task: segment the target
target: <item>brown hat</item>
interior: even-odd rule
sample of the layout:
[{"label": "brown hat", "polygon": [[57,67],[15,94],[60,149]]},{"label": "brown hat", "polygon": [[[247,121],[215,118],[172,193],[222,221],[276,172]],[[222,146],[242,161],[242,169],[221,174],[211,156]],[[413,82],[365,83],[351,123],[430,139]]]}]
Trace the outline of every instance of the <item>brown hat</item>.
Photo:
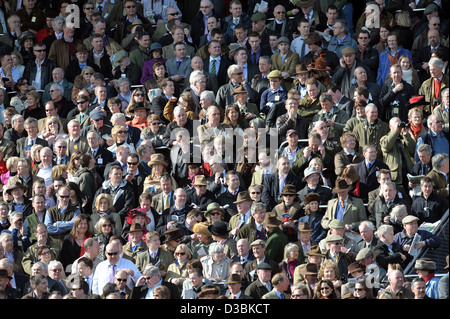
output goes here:
[{"label": "brown hat", "polygon": [[199,222],[201,223],[196,223],[193,227],[193,232],[196,234],[201,234],[211,236],[211,234],[208,230],[209,223],[207,222]]},{"label": "brown hat", "polygon": [[128,109],[129,114],[130,113],[134,113],[134,111],[138,109],[142,109],[149,110],[150,108],[146,104],[142,103],[136,103],[132,104]]},{"label": "brown hat", "polygon": [[232,94],[233,96],[237,94],[246,93],[248,93],[242,85],[237,85],[236,88],[235,86]]},{"label": "brown hat", "polygon": [[301,232],[308,232],[312,231],[311,227],[310,227],[309,223],[304,222],[300,222],[298,227],[298,231]]},{"label": "brown hat", "polygon": [[75,53],[82,52],[88,53],[87,52],[89,51],[86,46],[87,45],[82,44],[84,43],[79,43],[75,48]]},{"label": "brown hat", "polygon": [[143,26],[144,25],[142,21],[139,19],[135,19],[132,23],[132,24],[127,27],[128,31],[132,31],[131,30],[134,26],[139,25]]},{"label": "brown hat", "polygon": [[285,184],[281,193],[281,195],[297,195],[297,191],[295,186],[291,184]]},{"label": "brown hat", "polygon": [[166,167],[168,165],[164,158],[164,155],[160,153],[156,153],[151,155],[150,160],[148,163],[148,164],[151,168],[152,165],[158,164],[162,165]]},{"label": "brown hat", "polygon": [[306,195],[303,202],[305,206],[309,204],[310,202],[315,201],[320,202],[321,199],[319,194],[315,193],[311,193],[307,195]]},{"label": "brown hat", "polygon": [[349,274],[350,274],[355,271],[360,271],[365,272],[365,267],[360,263],[356,261],[352,263],[347,267],[347,269]]},{"label": "brown hat", "polygon": [[226,284],[242,283],[243,282],[239,274],[231,274],[228,279],[229,280],[225,281],[225,285]]},{"label": "brown hat", "polygon": [[11,194],[11,191],[14,189],[18,188],[22,188],[25,194],[27,192],[28,188],[27,186],[23,184],[19,178],[16,178],[14,177],[10,179],[5,189],[5,191],[7,194]]},{"label": "brown hat", "polygon": [[436,264],[436,262],[428,258],[422,258],[415,261],[414,269],[418,270],[422,270],[433,271],[433,272],[437,269]]},{"label": "brown hat", "polygon": [[248,191],[243,191],[238,193],[236,201],[234,201],[234,204],[237,204],[246,201],[253,201],[250,196]]},{"label": "brown hat", "polygon": [[342,56],[356,54],[356,50],[352,47],[344,47],[341,51]]},{"label": "brown hat", "polygon": [[301,8],[306,8],[313,5],[315,0],[301,0],[297,2],[296,5]]},{"label": "brown hat", "polygon": [[204,175],[199,175],[195,176],[195,179],[193,185],[196,186],[206,186],[207,184],[207,183],[206,179]]},{"label": "brown hat", "polygon": [[308,253],[306,254],[309,256],[319,256],[323,257],[323,255],[321,251],[319,246],[317,245],[312,245]]},{"label": "brown hat", "polygon": [[208,295],[218,295],[219,293],[219,289],[213,285],[209,285],[209,284],[201,287],[201,291],[199,292],[198,297],[201,298]]},{"label": "brown hat", "polygon": [[172,240],[181,239],[183,236],[181,229],[177,228],[167,230],[164,234],[165,236],[165,241],[166,243]]},{"label": "brown hat", "polygon": [[300,269],[300,272],[303,276],[308,275],[318,275],[318,268],[317,264],[313,263],[307,263],[305,266]]},{"label": "brown hat", "polygon": [[305,44],[313,44],[315,43],[323,40],[323,37],[319,34],[316,32],[310,32],[308,36],[304,41]]},{"label": "brown hat", "polygon": [[140,223],[133,223],[130,228],[129,233],[137,232],[141,232],[143,231],[142,227]]},{"label": "brown hat", "polygon": [[327,63],[326,59],[322,57],[317,57],[313,62],[308,65],[307,64],[307,68],[310,70],[319,71],[330,71],[331,69],[327,64]]},{"label": "brown hat", "polygon": [[346,190],[350,187],[344,179],[337,179],[335,183],[335,188],[332,189],[332,192],[335,193],[341,192]]},{"label": "brown hat", "polygon": [[297,64],[296,67],[296,74],[295,72],[296,76],[298,74],[309,73],[309,71],[306,66],[305,64]]},{"label": "brown hat", "polygon": [[272,212],[267,212],[264,220],[262,224],[267,227],[267,226],[272,227],[279,227],[282,223],[283,222],[279,219],[278,218],[276,213]]}]

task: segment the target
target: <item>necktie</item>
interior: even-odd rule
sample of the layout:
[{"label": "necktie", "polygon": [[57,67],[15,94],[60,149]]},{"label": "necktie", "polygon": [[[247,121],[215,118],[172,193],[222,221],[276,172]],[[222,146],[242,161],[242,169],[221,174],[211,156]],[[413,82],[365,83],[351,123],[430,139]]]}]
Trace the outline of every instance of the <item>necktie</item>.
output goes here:
[{"label": "necktie", "polygon": [[178,70],[182,61],[181,60],[177,60],[177,70]]},{"label": "necktie", "polygon": [[255,64],[256,64],[257,61],[256,56],[256,52],[253,52],[252,55],[252,63]]},{"label": "necktie", "polygon": [[126,294],[124,293],[126,292],[121,292],[120,295],[121,299],[125,299]]},{"label": "necktie", "polygon": [[164,209],[168,209],[169,207],[169,195],[163,195],[165,196]]},{"label": "necktie", "polygon": [[100,4],[98,7],[98,11],[101,15],[102,13],[102,7]]},{"label": "necktie", "polygon": [[280,299],[285,299],[283,292],[282,294],[281,292]]},{"label": "necktie", "polygon": [[154,252],[153,253],[152,251],[151,256],[153,260],[156,256],[156,253]]},{"label": "necktie", "polygon": [[371,162],[370,164],[369,162],[367,165],[367,169],[369,172],[372,166]]},{"label": "necktie", "polygon": [[304,41],[306,40],[303,40],[301,48],[301,53],[300,58],[302,58],[304,56],[305,52],[305,43]]},{"label": "necktie", "polygon": [[109,281],[110,283],[114,283],[115,269],[116,265],[109,265],[110,270],[109,277]]},{"label": "necktie", "polygon": [[216,61],[214,58],[212,61],[211,69],[211,73],[217,75],[216,68]]},{"label": "necktie", "polygon": [[92,150],[92,155],[95,159],[96,151],[95,150]]}]

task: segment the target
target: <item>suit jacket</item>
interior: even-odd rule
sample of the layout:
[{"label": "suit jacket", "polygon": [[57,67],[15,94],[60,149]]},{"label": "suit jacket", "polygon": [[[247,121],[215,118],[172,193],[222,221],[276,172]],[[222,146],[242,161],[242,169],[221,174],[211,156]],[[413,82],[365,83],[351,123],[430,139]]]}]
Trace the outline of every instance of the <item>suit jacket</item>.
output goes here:
[{"label": "suit jacket", "polygon": [[380,184],[377,180],[377,172],[381,169],[390,169],[386,164],[380,161],[376,160],[368,172],[367,169],[366,163],[363,159],[363,161],[355,165],[354,167],[360,178],[360,189],[363,201],[366,202],[368,201],[368,193],[373,190],[379,187]]},{"label": "suit jacket", "polygon": [[[107,78],[112,78],[112,66],[111,61],[109,56],[106,52],[106,50],[105,49],[103,55],[100,59],[100,65],[96,65],[100,68],[102,74]],[[93,64],[97,64],[95,62],[93,50],[91,49],[88,54],[88,56],[87,61]]]},{"label": "suit jacket", "polygon": [[189,76],[193,71],[192,67],[191,66],[191,59],[188,57],[184,57],[186,58],[183,58],[179,68],[177,68],[177,59],[175,58],[168,59],[166,62],[166,66],[167,72],[170,77],[176,75],[181,75],[183,79]]},{"label": "suit jacket", "polygon": [[[353,229],[358,229],[360,222],[367,220],[367,216],[363,201],[361,199],[353,197],[349,195],[346,203],[344,211],[342,220],[345,225],[350,224],[353,226]],[[336,209],[339,204],[339,200],[336,198],[328,201],[328,206],[324,216],[322,220],[321,224],[324,229],[329,229],[329,224],[335,217]]]},{"label": "suit jacket", "polygon": [[[113,161],[113,154],[108,150],[102,147],[99,147],[99,148],[95,154],[94,158],[95,160],[95,166],[94,166],[96,170],[100,176],[104,177],[105,168],[108,163],[112,163]],[[91,149],[88,149],[89,152],[91,152]]]},{"label": "suit jacket", "polygon": [[[263,185],[263,174],[264,170],[262,169],[256,171],[252,174],[252,178],[251,185],[258,184]],[[272,165],[272,167],[270,171],[270,174],[272,174],[276,172],[277,170],[276,165]]]},{"label": "suit jacket", "polygon": [[[28,137],[23,137],[17,140],[16,152],[20,158],[27,158],[27,156],[25,148],[28,144]],[[36,137],[36,141],[35,144],[41,145],[45,147],[48,146],[48,142],[45,140],[38,137]]]},{"label": "suit jacket", "polygon": [[340,176],[345,168],[349,165],[352,164],[356,164],[361,162],[364,161],[364,156],[361,154],[355,151],[355,153],[350,160],[350,156],[345,154],[344,150],[342,150],[335,155],[334,160],[335,172],[336,176]]},{"label": "suit jacket", "polygon": [[257,280],[251,283],[245,290],[245,295],[252,297],[254,299],[260,299],[270,291],[262,284],[262,283],[258,278]]},{"label": "suit jacket", "polygon": [[279,298],[275,290],[273,290],[269,292],[261,297],[261,299],[290,299],[290,294],[283,292],[282,291],[283,298]]},{"label": "suit jacket", "polygon": [[[445,199],[447,203],[448,206],[449,202],[449,198],[447,193],[446,186],[448,184],[448,180],[446,179],[444,175],[437,171],[437,169],[433,168],[433,170],[428,173],[427,176],[431,178],[433,181],[434,185],[434,189],[435,193]],[[448,175],[447,173],[447,177],[448,179]]]},{"label": "suit jacket", "polygon": [[201,144],[204,140],[209,141],[216,136],[221,135],[223,131],[225,133],[225,129],[229,127],[227,124],[219,123],[217,127],[216,135],[213,129],[212,129],[210,124],[209,122],[207,123],[202,125],[198,127],[198,136],[200,143]]},{"label": "suit jacket", "polygon": [[[64,38],[57,40],[51,45],[49,53],[48,58],[56,63],[56,65],[60,67],[65,71],[67,67],[72,60],[70,58],[69,49],[69,45],[65,42]],[[82,42],[74,38],[73,43],[74,41],[74,47],[75,47]]]},{"label": "suit jacket", "polygon": [[[172,43],[172,44],[164,46],[162,49],[162,56],[166,59],[168,60],[173,58],[175,57],[174,48],[174,43]],[[195,48],[189,45],[186,45],[186,57],[192,58],[195,54]]]},{"label": "suit jacket", "polygon": [[[229,66],[232,64],[230,60],[222,57],[220,57],[220,63],[218,66],[216,61],[216,75],[219,87],[227,83],[229,80],[227,72]],[[203,59],[203,70],[206,72],[211,73],[210,66],[210,57]]]},{"label": "suit jacket", "polygon": [[[309,122],[302,116],[297,114],[297,118],[295,120],[291,120],[288,113],[285,113],[276,119],[276,128],[278,129],[279,139],[279,144],[283,143],[286,139],[286,135],[287,131],[291,129],[295,129],[299,135],[299,139],[303,139],[308,138],[308,128]],[[276,108],[281,108],[282,106],[280,105]]]},{"label": "suit jacket", "polygon": [[[89,113],[83,116],[83,118],[81,121],[81,116],[79,112],[72,118],[78,120],[80,123],[81,129],[83,129],[90,125],[91,125],[91,123],[89,115],[88,115]],[[69,114],[68,117],[70,120]]]},{"label": "suit jacket", "polygon": [[[280,173],[276,172],[267,177],[263,190],[261,198],[261,201],[267,204],[266,210],[270,211],[278,204],[280,203],[280,195],[282,190],[279,187],[279,174]],[[291,171],[287,174],[285,181],[283,185],[292,184],[297,187],[297,191],[299,191],[301,186],[301,182],[300,177],[296,175]]]},{"label": "suit jacket", "polygon": [[[76,59],[69,63],[69,64],[66,69],[65,74],[65,78],[66,78],[68,82],[74,83],[76,76],[81,74],[82,71],[79,65],[79,63],[77,59]],[[87,61],[87,66],[89,66],[93,68],[95,72],[101,72],[101,70],[99,66],[91,61]]]},{"label": "suit jacket", "polygon": [[[161,215],[164,209],[163,210],[164,204],[164,194],[165,193],[161,192],[154,196],[153,195],[151,207],[153,207],[157,213]],[[172,207],[174,203],[174,199],[173,196],[174,192],[173,190],[169,196],[169,206]]]},{"label": "suit jacket", "polygon": [[85,152],[89,149],[89,146],[86,137],[80,136],[76,143],[70,140],[72,139],[69,138],[64,141],[66,141],[68,146],[67,149],[67,155],[70,157],[75,151],[79,150]]},{"label": "suit jacket", "polygon": [[[134,287],[130,297],[130,299],[145,299],[147,293],[149,289],[147,285],[146,285],[138,287]],[[180,299],[180,294],[178,290],[177,286],[169,282],[163,281],[162,281],[161,285],[165,286],[169,289],[170,293],[170,299]]]},{"label": "suit jacket", "polygon": [[[56,68],[56,63],[53,61],[46,58],[42,63],[41,68],[41,85],[40,89],[44,89],[47,84],[51,82],[53,82],[52,73],[53,69]],[[27,82],[31,85],[35,78],[36,78],[37,68],[35,60],[31,60],[26,66],[24,72],[23,77],[29,81]]]},{"label": "suit jacket", "polygon": [[373,124],[373,127],[370,127],[366,120],[356,125],[354,129],[353,128],[353,133],[356,137],[356,139],[359,143],[359,153],[363,154],[362,150],[363,146],[368,144],[372,144],[376,146],[377,152],[377,160],[381,162],[383,159],[380,143],[380,139],[390,131],[388,123],[383,121],[378,118],[376,124]]},{"label": "suit jacket", "polygon": [[[433,109],[434,105],[434,98],[435,94],[434,89],[434,79],[430,77],[430,78],[423,82],[419,90],[419,95],[423,95],[425,96],[425,100],[427,104],[424,108],[424,112],[426,112],[431,113]],[[441,90],[447,87],[449,87],[449,76],[444,74],[443,77],[441,85]],[[440,101],[436,104],[440,104],[441,102]]]},{"label": "suit jacket", "polygon": [[272,66],[272,70],[278,70],[282,72],[287,72],[292,76],[294,76],[296,72],[295,67],[296,69],[296,65],[300,63],[299,60],[299,55],[295,52],[289,50],[285,58],[283,63],[282,64],[281,52],[276,53],[271,56]]},{"label": "suit jacket", "polygon": [[168,100],[164,94],[161,94],[153,99],[151,108],[154,114],[158,115],[165,124],[167,124],[170,122],[163,116],[163,112],[165,107],[169,100]]},{"label": "suit jacket", "polygon": [[140,254],[136,257],[136,265],[140,272],[144,271],[145,267],[150,263],[157,264],[155,263],[160,262],[159,267],[159,269],[164,271],[167,272],[167,270],[170,264],[173,263],[174,259],[173,254],[160,248],[159,248],[157,254],[153,261],[152,259],[148,249],[144,252]]},{"label": "suit jacket", "polygon": [[137,256],[147,251],[148,251],[148,247],[144,240],[142,240],[138,248],[138,249],[133,252],[132,249],[132,245],[130,241],[128,242],[124,245],[122,247],[124,254],[127,255],[132,258],[132,260],[136,265],[136,260]]}]

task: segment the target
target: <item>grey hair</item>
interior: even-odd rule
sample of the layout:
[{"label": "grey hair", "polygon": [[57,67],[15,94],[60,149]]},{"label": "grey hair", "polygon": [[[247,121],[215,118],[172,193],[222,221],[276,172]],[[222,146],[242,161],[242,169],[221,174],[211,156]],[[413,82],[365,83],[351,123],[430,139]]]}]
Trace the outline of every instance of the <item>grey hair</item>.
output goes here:
[{"label": "grey hair", "polygon": [[230,79],[231,77],[231,76],[234,72],[236,69],[240,69],[240,68],[237,64],[233,64],[229,66],[227,70],[227,74]]},{"label": "grey hair", "polygon": [[428,154],[432,154],[433,151],[431,146],[427,144],[423,144],[419,145],[419,146],[417,150],[417,152],[424,152]]},{"label": "grey hair", "polygon": [[20,114],[17,114],[13,116],[11,120],[11,123],[13,124],[19,119],[24,117]]},{"label": "grey hair", "polygon": [[48,272],[48,265],[41,261],[39,261],[35,263],[32,267],[32,269],[38,266],[44,270],[44,271]]},{"label": "grey hair", "polygon": [[369,110],[373,109],[377,109],[378,111],[378,108],[374,103],[370,103],[366,105],[365,110],[366,114]]},{"label": "grey hair", "polygon": [[52,20],[51,25],[52,23],[52,27],[56,26],[56,25],[59,21],[63,22],[63,27],[65,24],[65,18],[64,18],[61,16],[57,16]]},{"label": "grey hair", "polygon": [[198,70],[196,70],[191,73],[189,81],[190,85],[194,85],[196,83],[201,79],[199,78],[206,78],[206,77],[202,71]]},{"label": "grey hair", "polygon": [[122,113],[114,113],[111,117],[111,122],[114,122],[112,121],[120,119],[124,119],[126,118],[124,114]]},{"label": "grey hair", "polygon": [[290,252],[296,249],[297,249],[298,251],[299,247],[297,244],[290,242],[292,243],[288,243],[284,248],[284,256],[283,260],[287,262],[289,255]]},{"label": "grey hair", "polygon": [[48,265],[49,269],[52,269],[54,267],[61,266],[61,267],[64,271],[64,268],[61,262],[57,260],[51,260]]},{"label": "grey hair", "polygon": [[382,186],[381,184],[381,191],[384,192],[384,190],[387,188],[385,187],[392,186],[394,190],[397,190],[397,187],[395,183],[391,181],[387,181],[389,182],[385,182]]},{"label": "grey hair", "polygon": [[441,168],[444,164],[447,159],[448,161],[449,155],[445,153],[441,153],[434,155],[432,158],[432,167],[437,169]]},{"label": "grey hair", "polygon": [[366,227],[373,231],[375,230],[375,228],[374,224],[370,221],[366,220],[366,221],[361,222],[359,226],[359,229],[365,229],[362,227]]},{"label": "grey hair", "polygon": [[257,211],[261,211],[261,210],[266,208],[265,203],[259,202],[253,202],[251,206],[251,215],[255,214]]},{"label": "grey hair", "polygon": [[8,217],[11,222],[16,216],[21,217],[23,217],[23,214],[21,212],[15,211],[11,211],[13,212],[10,212]]},{"label": "grey hair", "polygon": [[328,101],[332,103],[333,103],[333,99],[331,95],[332,94],[326,93],[322,93],[319,98],[319,102],[323,102]]},{"label": "grey hair", "polygon": [[64,94],[64,87],[61,85],[55,82],[54,81],[51,85],[52,88],[53,86],[56,90],[60,90],[62,95]]},{"label": "grey hair", "polygon": [[430,59],[428,63],[430,67],[431,66],[434,66],[440,69],[443,69],[444,67],[444,63],[441,59],[433,57],[433,58]]},{"label": "grey hair", "polygon": [[210,244],[208,251],[209,251],[209,255],[211,256],[215,253],[218,253],[224,250],[224,246],[222,244],[215,242],[214,242]]},{"label": "grey hair", "polygon": [[24,125],[38,123],[38,120],[32,117],[29,117],[25,120]]},{"label": "grey hair", "polygon": [[392,229],[393,231],[393,226],[391,225],[384,224],[382,225],[378,228],[377,233],[377,234],[380,239],[382,235],[386,234],[388,230]]},{"label": "grey hair", "polygon": [[206,100],[216,101],[215,100],[215,95],[213,91],[206,90],[204,91],[200,94],[200,98],[202,98]]},{"label": "grey hair", "polygon": [[182,112],[186,113],[185,109],[182,107],[177,105],[174,109],[173,114],[174,114],[178,113],[177,114]]},{"label": "grey hair", "polygon": [[151,276],[158,275],[160,277],[161,277],[159,268],[155,266],[151,265],[147,265],[142,273],[145,274],[149,273]]},{"label": "grey hair", "polygon": [[401,222],[402,218],[402,215],[406,213],[407,215],[407,208],[405,205],[401,204],[402,205],[396,205],[392,210],[390,214],[392,220],[395,221]]}]

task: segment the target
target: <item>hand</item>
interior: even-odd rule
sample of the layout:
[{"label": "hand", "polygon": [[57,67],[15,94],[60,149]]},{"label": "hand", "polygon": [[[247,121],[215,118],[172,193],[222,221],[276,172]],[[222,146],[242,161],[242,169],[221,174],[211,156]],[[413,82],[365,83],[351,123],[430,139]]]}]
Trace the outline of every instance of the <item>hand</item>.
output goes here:
[{"label": "hand", "polygon": [[304,158],[307,159],[311,156],[312,149],[310,147],[306,147],[303,151]]},{"label": "hand", "polygon": [[169,101],[174,103],[175,102],[177,101],[177,98],[174,96],[172,96]]},{"label": "hand", "polygon": [[230,232],[232,236],[237,236],[239,229],[240,228],[235,227],[237,228],[235,228]]},{"label": "hand", "polygon": [[411,182],[409,182],[408,185],[410,189],[415,188],[417,185]]},{"label": "hand", "polygon": [[289,221],[287,221],[283,223],[283,228],[290,228],[295,229],[296,227],[295,228],[295,223],[291,220]]},{"label": "hand", "polygon": [[341,67],[344,68],[346,68],[346,64],[343,57],[341,58],[340,58],[339,62]]},{"label": "hand", "polygon": [[295,8],[291,10],[291,13],[293,16],[298,14],[300,10],[297,8]]},{"label": "hand", "polygon": [[284,78],[289,78],[292,76],[287,72],[282,72],[283,79]]},{"label": "hand", "polygon": [[260,11],[263,13],[266,13],[268,11],[268,7],[266,7]]},{"label": "hand", "polygon": [[171,222],[168,222],[166,227],[168,228],[166,229],[171,229],[173,225],[175,222],[176,221],[170,221]]},{"label": "hand", "polygon": [[136,283],[136,287],[138,287],[143,286],[146,281],[146,278],[143,276],[141,276]]},{"label": "hand", "polygon": [[328,127],[332,126],[330,127],[335,127],[335,125],[334,121],[333,121],[329,119],[325,121],[327,122],[326,123]]},{"label": "hand", "polygon": [[126,175],[125,179],[129,182],[131,182],[134,178],[134,174],[130,173]]},{"label": "hand", "polygon": [[220,182],[221,172],[216,172],[215,175],[215,182],[216,184],[220,184]]},{"label": "hand", "polygon": [[385,224],[389,222],[390,218],[389,214],[387,217],[386,215],[383,219],[383,223],[385,223]]},{"label": "hand", "polygon": [[406,260],[406,256],[404,254],[400,253],[400,255],[403,261]]},{"label": "hand", "polygon": [[421,242],[416,243],[414,247],[414,248],[419,250],[420,249],[424,247],[425,246],[425,242],[423,241],[419,241]]},{"label": "hand", "polygon": [[247,112],[245,116],[245,119],[250,120],[254,119],[255,117],[256,119],[256,115],[252,113],[248,112]]},{"label": "hand", "polygon": [[403,251],[407,251],[405,252],[409,251],[409,250],[411,246],[408,244],[407,244],[403,246]]},{"label": "hand", "polygon": [[324,158],[325,156],[325,148],[322,144],[318,146],[318,150]]},{"label": "hand", "polygon": [[422,69],[427,70],[429,67],[428,62],[423,62],[422,65]]},{"label": "hand", "polygon": [[399,92],[403,90],[404,86],[402,82],[401,82],[395,86],[393,90],[394,94],[395,93]]},{"label": "hand", "polygon": [[353,228],[354,227],[350,224],[346,224],[345,226],[345,230],[348,232],[350,232]]},{"label": "hand", "polygon": [[289,119],[293,120],[294,122],[295,118],[295,117],[297,113],[295,109],[293,108],[292,108],[288,110]]}]

